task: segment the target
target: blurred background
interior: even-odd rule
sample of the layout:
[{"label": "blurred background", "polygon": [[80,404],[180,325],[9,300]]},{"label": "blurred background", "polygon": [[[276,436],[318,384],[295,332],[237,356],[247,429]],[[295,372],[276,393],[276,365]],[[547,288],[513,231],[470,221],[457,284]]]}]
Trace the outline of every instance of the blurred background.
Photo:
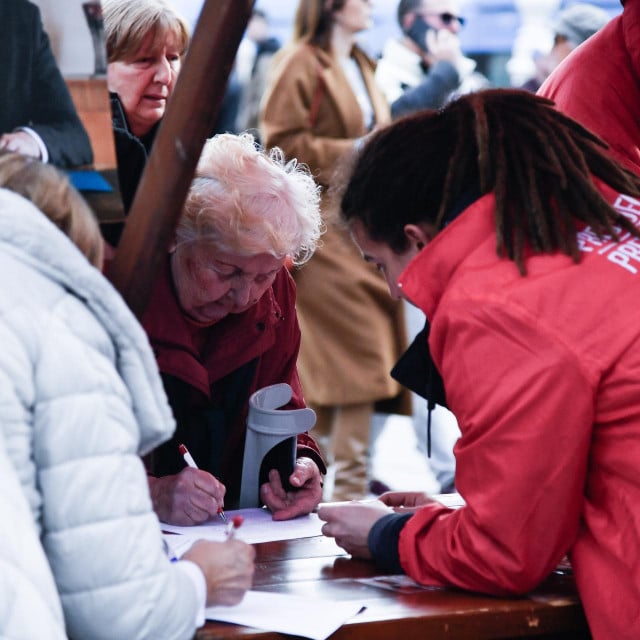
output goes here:
[{"label": "blurred background", "polygon": [[[576,3],[570,0],[460,0],[462,14],[467,20],[460,34],[463,52],[477,61],[479,70],[497,86],[518,86],[535,72],[534,58],[549,52],[553,42],[552,24],[554,19],[561,10]],[[93,72],[93,60],[90,34],[82,10],[82,0],[65,0],[63,9],[61,0],[34,0],[40,7],[58,64],[66,76]],[[362,45],[374,57],[378,57],[386,39],[399,34],[396,18],[397,0],[374,0],[374,26],[360,37]],[[255,7],[262,9],[268,16],[271,33],[283,43],[289,41],[296,4],[295,0],[257,0]],[[173,0],[175,5],[194,27],[204,0]],[[589,3],[604,9],[612,17],[622,11],[620,0],[590,0]]]},{"label": "blurred background", "polygon": [[[461,14],[467,19],[460,36],[464,53],[477,61],[479,70],[496,86],[518,86],[535,73],[534,60],[536,56],[547,54],[553,43],[552,22],[559,11],[575,3],[567,0],[461,0]],[[370,55],[378,58],[386,39],[399,34],[396,16],[397,0],[373,0],[374,12],[374,26],[361,36],[361,42]],[[296,4],[295,0],[257,0],[255,7],[264,11],[268,16],[272,34],[284,43],[289,40]],[[174,4],[193,25],[197,20],[203,0],[174,0]],[[622,10],[619,0],[589,0],[589,3],[606,10],[612,18]]]}]

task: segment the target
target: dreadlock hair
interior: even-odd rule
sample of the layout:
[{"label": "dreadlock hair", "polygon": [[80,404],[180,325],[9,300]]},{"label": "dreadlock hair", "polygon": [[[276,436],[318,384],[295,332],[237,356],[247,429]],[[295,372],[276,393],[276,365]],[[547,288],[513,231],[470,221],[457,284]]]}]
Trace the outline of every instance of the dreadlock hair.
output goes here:
[{"label": "dreadlock hair", "polygon": [[350,176],[334,195],[339,201],[343,220],[349,225],[358,220],[373,241],[386,243],[395,253],[403,253],[409,246],[403,228],[408,224],[430,223],[439,232],[447,222],[446,215],[472,192],[478,196],[492,192],[495,197],[495,221],[498,255],[513,260],[523,276],[525,251],[536,253],[566,253],[577,263],[580,258],[576,234],[579,221],[587,224],[601,237],[607,235],[619,240],[617,226],[640,238],[640,233],[633,224],[611,207],[596,188],[592,177],[597,177],[614,189],[631,196],[640,196],[640,179],[607,155],[605,142],[554,108],[551,101],[521,90],[492,89],[463,96],[438,111],[424,111],[400,120],[373,134],[351,160]]}]

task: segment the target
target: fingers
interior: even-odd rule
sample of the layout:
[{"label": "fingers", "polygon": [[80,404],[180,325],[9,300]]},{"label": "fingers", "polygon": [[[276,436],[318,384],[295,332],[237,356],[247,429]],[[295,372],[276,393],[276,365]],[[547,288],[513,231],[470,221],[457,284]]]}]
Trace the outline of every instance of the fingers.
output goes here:
[{"label": "fingers", "polygon": [[0,138],[0,149],[6,149],[10,151],[39,158],[40,156],[40,150],[37,143],[31,135],[23,131],[18,131],[16,132],[3,134]]},{"label": "fingers", "polygon": [[294,471],[289,479],[292,485],[301,487],[288,493],[283,489],[278,470],[269,471],[269,482],[262,485],[260,491],[262,500],[272,513],[274,520],[286,520],[312,512],[321,500],[322,496],[322,490],[321,477],[317,465],[311,460],[307,458],[302,458],[297,461]]},{"label": "fingers", "polygon": [[188,552],[182,558],[195,562],[201,569],[205,577],[207,588],[207,605],[217,604],[230,605],[236,604],[241,601],[245,593],[252,585],[255,566],[255,548],[239,540],[230,540],[224,543],[218,542],[200,541],[194,544]]},{"label": "fingers", "polygon": [[320,483],[321,479],[319,470],[315,462],[309,458],[303,457],[297,459],[292,473],[288,481],[295,487],[301,487],[307,483],[316,479]]},{"label": "fingers", "polygon": [[191,468],[186,468],[177,475],[167,476],[150,480],[150,488],[154,509],[162,521],[173,524],[187,526],[200,523],[212,518],[224,504],[224,495],[226,490],[224,485],[207,472]]}]

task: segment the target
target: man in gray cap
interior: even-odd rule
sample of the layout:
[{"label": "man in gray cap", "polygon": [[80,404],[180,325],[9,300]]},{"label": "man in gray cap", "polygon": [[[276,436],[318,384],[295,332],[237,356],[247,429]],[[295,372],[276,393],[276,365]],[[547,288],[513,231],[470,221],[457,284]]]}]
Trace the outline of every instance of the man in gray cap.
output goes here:
[{"label": "man in gray cap", "polygon": [[584,3],[578,3],[568,7],[559,13],[553,25],[554,37],[554,44],[549,55],[551,67],[549,72],[555,68],[574,49],[604,26],[609,21],[609,16],[606,11],[596,6]]},{"label": "man in gray cap", "polygon": [[604,139],[609,145],[610,154],[640,176],[640,46],[640,0],[620,0],[623,7],[622,13],[613,17],[606,25],[573,52],[560,67],[555,70],[539,90],[538,94],[553,100],[558,108]]},{"label": "man in gray cap", "polygon": [[609,16],[606,11],[596,6],[585,3],[576,3],[566,8],[559,13],[552,25],[552,29],[554,37],[553,46],[548,54],[536,62],[538,73],[523,85],[524,88],[535,92],[546,78],[575,48],[594,34],[608,22]]}]

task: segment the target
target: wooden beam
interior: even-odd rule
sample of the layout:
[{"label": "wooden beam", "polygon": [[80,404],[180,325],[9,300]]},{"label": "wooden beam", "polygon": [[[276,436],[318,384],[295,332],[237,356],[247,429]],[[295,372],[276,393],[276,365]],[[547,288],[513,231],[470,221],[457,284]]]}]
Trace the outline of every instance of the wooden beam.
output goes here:
[{"label": "wooden beam", "polygon": [[211,133],[223,99],[227,82],[239,44],[248,23],[254,0],[205,0],[182,68],[139,184],[121,239],[109,271],[110,279],[138,318],[144,313],[156,274],[165,256],[175,228],[205,140]]}]

